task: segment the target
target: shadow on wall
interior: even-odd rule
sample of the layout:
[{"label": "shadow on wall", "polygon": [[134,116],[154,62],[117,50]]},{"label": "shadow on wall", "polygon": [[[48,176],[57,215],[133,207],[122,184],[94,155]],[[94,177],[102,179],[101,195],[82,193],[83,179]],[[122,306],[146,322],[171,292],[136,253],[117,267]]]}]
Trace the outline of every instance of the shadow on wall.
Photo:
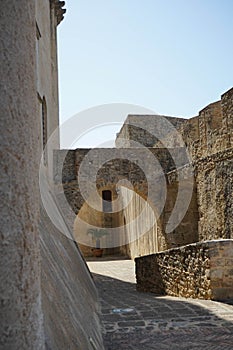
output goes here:
[{"label": "shadow on wall", "polygon": [[[91,194],[86,202],[84,202],[75,219],[74,223],[73,234],[76,241],[77,242],[84,257],[89,257],[93,256],[93,249],[103,249],[103,255],[119,255],[120,253],[119,247],[120,245],[117,229],[121,224],[121,213],[113,206],[115,205],[114,201],[117,197],[114,184],[110,189],[103,188],[99,189],[99,195],[96,195],[96,191]],[[103,234],[98,237],[94,235],[89,235],[90,231],[99,231],[99,233],[103,232]],[[111,228],[115,228],[115,234],[110,234]]]},{"label": "shadow on wall", "polygon": [[72,350],[81,349],[88,349],[92,348],[92,342],[99,349],[103,349],[101,333],[98,316],[98,311],[99,307],[97,293],[93,280],[75,242],[57,230],[50,220],[43,208],[41,208],[40,233],[41,265],[42,274],[41,275],[42,305],[46,343],[46,349],[68,349]]}]

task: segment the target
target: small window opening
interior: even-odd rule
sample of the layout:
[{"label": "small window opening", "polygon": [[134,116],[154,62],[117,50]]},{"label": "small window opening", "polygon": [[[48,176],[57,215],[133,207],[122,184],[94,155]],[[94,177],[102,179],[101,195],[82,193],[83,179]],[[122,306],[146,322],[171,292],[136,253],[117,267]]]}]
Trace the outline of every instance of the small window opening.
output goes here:
[{"label": "small window opening", "polygon": [[102,191],[102,198],[103,208],[103,212],[112,212],[112,192],[109,190],[106,190]]},{"label": "small window opening", "polygon": [[47,165],[47,156],[48,158],[47,151],[47,143],[48,139],[47,130],[47,107],[45,97],[43,97],[42,104],[42,137],[44,161],[44,165]]}]

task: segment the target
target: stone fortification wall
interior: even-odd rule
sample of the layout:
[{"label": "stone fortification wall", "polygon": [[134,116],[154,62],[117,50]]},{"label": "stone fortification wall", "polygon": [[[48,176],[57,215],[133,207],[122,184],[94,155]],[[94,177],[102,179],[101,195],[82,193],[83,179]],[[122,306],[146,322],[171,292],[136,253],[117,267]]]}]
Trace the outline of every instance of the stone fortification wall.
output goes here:
[{"label": "stone fortification wall", "polygon": [[[77,180],[77,175],[81,164],[90,153],[92,154],[84,170],[84,182],[87,189],[90,184],[90,179],[93,174],[94,167],[98,167],[97,178],[93,179],[100,194],[103,189],[110,189],[116,199],[116,185],[119,180],[126,179],[132,184],[136,192],[128,208],[110,219],[113,226],[121,225],[124,220],[128,223],[141,212],[141,207],[148,194],[148,181],[154,182],[152,193],[158,200],[159,196],[158,188],[160,187],[156,177],[160,172],[159,163],[165,175],[167,192],[166,203],[159,218],[157,214],[156,235],[154,228],[146,235],[123,249],[133,258],[140,255],[152,252],[152,248],[159,251],[203,240],[222,238],[231,238],[233,223],[232,214],[233,210],[232,195],[232,122],[233,88],[222,95],[221,100],[209,105],[200,112],[198,116],[188,120],[169,117],[164,117],[173,124],[180,135],[189,152],[193,168],[193,173],[187,177],[187,160],[183,156],[184,148],[178,147],[180,143],[179,136],[175,133],[166,134],[163,123],[158,122],[159,116],[140,116],[129,115],[117,138],[116,143],[119,148],[113,149],[83,149],[68,151],[64,159],[65,151],[60,151],[55,154],[55,172],[54,180],[56,185],[58,199],[63,190],[74,213],[78,214],[84,203]],[[187,211],[180,223],[172,232],[166,234],[166,226],[173,211],[178,193],[185,199],[187,190],[193,185],[190,205],[187,201]],[[93,219],[99,227],[105,226],[106,216],[101,216],[86,205],[86,209],[82,208],[82,215],[93,223]],[[156,141],[153,135],[156,129],[159,134],[167,136],[164,141],[168,148],[163,148],[163,140]],[[153,144],[154,148],[130,147],[135,145],[133,141],[137,141],[141,146]],[[135,236],[140,235],[141,225],[135,228]],[[130,194],[130,188],[125,187],[125,198]],[[58,176],[58,168],[63,168],[62,177]],[[169,152],[172,151],[177,164],[175,164]],[[132,227],[129,226],[127,234],[131,236]],[[153,211],[156,213],[158,202],[154,205]],[[69,219],[71,227],[74,219],[73,217]],[[146,125],[147,132],[142,129]],[[154,158],[149,157],[152,153]],[[100,200],[99,205],[102,212]],[[155,165],[157,160],[159,164]],[[119,144],[123,140],[123,144]]]},{"label": "stone fortification wall", "polygon": [[[58,100],[58,78],[57,55],[57,20],[55,6],[56,1],[57,3],[57,8],[64,6],[61,2],[54,0],[47,1],[41,0],[36,0],[36,59],[37,77],[36,84],[37,82],[38,105],[41,115],[42,113],[42,102],[44,97],[46,105],[47,122],[46,120],[47,139],[59,125]],[[54,148],[59,148],[59,134],[57,134],[56,140],[56,144],[53,144]],[[43,128],[42,123],[40,128]],[[60,11],[66,11],[61,9],[60,9]],[[43,132],[41,129],[41,136]]]},{"label": "stone fortification wall", "polygon": [[233,104],[233,89],[231,89],[221,96],[221,100],[208,106],[201,111],[198,118],[199,132],[199,138],[188,144],[193,161],[196,175],[197,192],[197,196],[199,216],[199,240],[204,240],[220,238],[232,238],[233,234],[233,218],[232,214],[233,210],[232,185],[233,181],[232,175],[233,171]]},{"label": "stone fortification wall", "polygon": [[16,349],[44,349],[44,344],[40,292],[40,267],[38,225],[39,205],[38,172],[40,140],[40,121],[37,106],[37,99],[35,82],[36,78],[35,74],[36,70],[35,45],[36,32],[35,23],[35,2],[26,0],[19,1],[13,0],[2,3],[1,12],[0,51],[1,67],[0,93],[1,115],[0,121],[1,131],[1,162],[0,166],[1,176],[0,204],[1,210],[1,241],[0,245],[1,263],[0,271],[1,277],[0,293],[1,297],[1,321],[0,348],[5,350]]},{"label": "stone fortification wall", "polygon": [[[210,104],[201,110],[198,116],[192,118],[184,121],[178,125],[177,129],[189,151],[191,157],[194,162],[199,159],[233,147],[233,138],[232,134],[233,124],[233,88],[221,95],[221,100]],[[177,146],[177,134],[173,132],[168,134],[165,140],[167,145],[171,148]],[[156,142],[154,146],[157,147],[161,147],[161,142]]]},{"label": "stone fortification wall", "polygon": [[[57,349],[103,349],[97,311],[97,301],[96,290],[88,271],[74,243],[57,231],[42,212],[40,226],[39,221],[40,198],[39,193],[39,166],[43,142],[42,127],[42,108],[39,95],[49,94],[47,101],[48,112],[47,135],[58,125],[57,100],[57,77],[55,55],[51,61],[51,54],[56,55],[56,44],[55,35],[56,25],[62,18],[64,1],[54,0],[48,1],[12,0],[2,2],[1,15],[0,47],[1,67],[0,93],[1,113],[1,169],[1,242],[0,246],[1,262],[1,284],[0,288],[1,320],[0,348],[5,350],[20,349],[26,350]],[[41,233],[41,255],[40,248],[39,233]],[[43,79],[45,85],[37,86]],[[54,32],[50,38],[50,30]],[[44,61],[39,63],[40,58]]]},{"label": "stone fortification wall", "polygon": [[[133,149],[118,149],[82,149],[67,151],[61,151],[55,152],[55,157],[54,178],[58,201],[63,191],[66,197],[68,203],[74,213],[87,222],[98,227],[108,227],[109,223],[111,227],[121,226],[130,223],[136,217],[140,215],[143,207],[142,202],[146,205],[148,211],[152,210],[151,216],[154,216],[154,223],[151,227],[151,231],[149,232],[143,228],[143,220],[134,227],[134,237],[140,237],[140,241],[134,240],[133,245],[121,249],[123,251],[127,250],[129,256],[133,258],[144,253],[151,253],[168,247],[166,238],[164,238],[164,232],[162,228],[162,224],[158,221],[156,231],[153,227],[158,219],[157,211],[158,211],[157,205],[160,201],[162,185],[160,181],[161,171],[165,182],[166,188],[166,179],[165,174],[175,168],[175,166],[168,149],[163,149],[153,148],[146,150],[141,148]],[[101,190],[111,190],[114,201],[117,197],[117,183],[121,180],[128,180],[131,184],[135,192],[132,199],[126,209],[118,212],[118,208],[114,208],[115,213],[102,214],[102,209]],[[89,188],[91,180],[95,184],[100,196],[99,200],[92,199],[92,194],[89,195],[89,204],[85,203],[78,184],[78,173],[83,161],[89,156],[89,151],[91,155],[82,171],[84,182],[84,187]],[[60,202],[65,216],[71,228],[74,223],[74,216],[67,212],[67,203]],[[133,192],[127,187],[122,187],[122,204],[127,199],[127,195],[131,196]],[[179,164],[184,165],[185,161],[181,148],[174,151],[177,159],[179,159]],[[83,229],[80,223],[75,225],[75,236],[78,237]],[[132,224],[124,234],[131,236]],[[98,169],[97,173],[97,177],[93,177],[93,169]],[[90,249],[85,248],[85,255],[91,254]],[[150,194],[148,199],[148,183],[151,183]],[[154,167],[157,159],[161,167]],[[145,237],[142,237],[142,232],[146,233]],[[93,209],[94,203],[98,210]],[[158,234],[158,239],[154,237]],[[173,203],[176,201],[173,197]]]},{"label": "stone fortification wall", "polygon": [[59,149],[60,145],[59,134],[59,113],[58,90],[58,73],[57,50],[57,26],[61,21],[66,10],[63,7],[65,3],[64,1],[54,0],[37,0],[35,3],[35,44],[36,66],[36,78],[35,82],[36,86],[37,98],[38,117],[40,121],[40,132],[38,136],[40,137],[40,156],[44,158],[44,162],[47,166],[47,170],[52,178],[53,160],[53,149]]},{"label": "stone fortification wall", "polygon": [[120,246],[120,251],[124,254],[128,256],[133,259],[138,256],[141,256],[154,253],[159,251],[161,244],[160,240],[162,239],[160,229],[160,224],[156,218],[156,213],[151,205],[140,196],[136,193],[129,189],[121,187],[121,192],[122,202],[124,206],[122,213],[122,217],[123,219],[121,224],[124,225],[125,234],[128,239],[130,243],[121,247]]},{"label": "stone fortification wall", "polygon": [[[187,119],[164,116],[156,115],[128,115],[128,116],[125,122],[117,136],[115,143],[117,148],[126,147],[124,148],[133,147],[152,147],[161,139],[168,134],[167,129],[166,120],[170,123],[176,128],[179,128]],[[162,148],[163,146],[159,147]]]},{"label": "stone fortification wall", "polygon": [[[124,247],[120,249],[132,258],[145,255],[175,247],[182,246],[186,244],[194,243],[198,241],[198,214],[196,192],[196,187],[192,177],[190,178],[190,171],[185,167],[180,169],[179,170],[179,179],[182,183],[181,187],[177,177],[177,170],[170,172],[166,175],[167,181],[167,194],[164,208],[160,216],[156,215],[156,210],[152,211],[153,207],[141,197],[135,193],[132,195],[132,191],[126,188],[122,188],[122,202],[130,202],[124,209],[122,214],[127,225],[125,228],[125,234],[131,237],[140,237]],[[187,210],[184,217],[176,228],[172,232],[168,233],[166,231],[166,227],[173,211],[177,197],[178,189],[182,198],[186,198],[186,191],[190,191],[190,187],[192,195],[190,201],[187,205]],[[134,221],[135,217],[140,217],[140,219],[135,225]],[[143,217],[139,216],[143,209],[145,211]],[[127,200],[132,196],[131,200]]]},{"label": "stone fortification wall", "polygon": [[196,184],[193,171],[191,171],[191,165],[186,166],[167,173],[167,193],[165,206],[162,214],[160,219],[163,224],[162,231],[165,231],[165,227],[169,220],[174,209],[177,198],[178,191],[180,197],[184,202],[187,197],[187,193],[190,193],[190,202],[187,202],[186,212],[184,216],[180,221],[177,227],[171,232],[163,236],[166,238],[165,244],[161,247],[160,251],[166,249],[177,247],[196,242],[199,240],[198,233],[198,224],[199,216],[197,203],[197,199]]},{"label": "stone fortification wall", "polygon": [[232,238],[233,234],[233,218],[232,214],[233,210],[232,185],[233,181],[232,175],[233,169],[232,151],[233,147],[233,89],[231,89],[221,96],[221,100],[209,105],[200,112],[198,117],[189,120],[181,126],[180,131],[187,146],[192,159],[195,173],[197,192],[197,200],[199,216],[198,231],[198,240],[204,240],[222,238]]},{"label": "stone fortification wall", "polygon": [[[64,190],[66,198],[74,213],[87,222],[98,227],[107,227],[107,220],[111,227],[115,227],[130,224],[125,229],[125,235],[139,237],[139,239],[120,249],[133,258],[137,256],[197,241],[197,220],[192,219],[197,217],[196,200],[196,191],[194,186],[192,199],[185,217],[181,222],[180,231],[178,227],[173,236],[165,234],[165,228],[175,204],[178,189],[185,192],[189,182],[188,176],[180,177],[184,188],[179,188],[177,177],[173,175],[175,165],[169,152],[172,151],[176,159],[181,166],[185,164],[185,160],[182,149],[175,150],[152,148],[147,149],[139,148],[121,149],[83,149],[55,152],[54,180],[58,198]],[[121,187],[121,197],[122,203],[128,202],[127,198],[133,195],[132,199],[124,210],[118,211],[116,207],[113,214],[102,214],[101,190],[112,190],[113,201],[118,197],[116,187],[119,180],[127,179],[132,185],[135,192],[134,195],[131,188]],[[83,161],[89,156],[90,151],[91,155],[82,171],[86,188],[90,187],[91,176],[93,175],[93,167],[97,167],[97,177],[92,179],[100,195],[98,203],[90,195],[88,204],[84,201],[78,183],[78,172]],[[154,216],[154,224],[142,235],[143,230],[140,225],[132,226],[131,222],[140,214],[145,204],[148,218]],[[155,166],[156,159],[162,167],[162,174],[165,181],[165,186],[168,193],[166,202],[160,218],[157,213],[159,209],[157,205],[162,201],[161,192],[162,185],[160,180],[161,168]],[[69,216],[66,205],[62,210],[72,228],[74,221],[74,216]],[[75,223],[75,236],[79,236],[84,228]],[[85,248],[85,255],[91,254],[90,248]],[[148,198],[148,182],[152,184]],[[99,211],[92,208],[92,204],[98,205]],[[149,216],[150,207],[152,211]]]},{"label": "stone fortification wall", "polygon": [[[126,179],[132,184],[137,192],[144,198],[147,196],[147,181],[153,180],[161,173],[161,169],[165,174],[175,168],[174,163],[167,149],[149,149],[146,154],[144,149],[116,149],[95,149],[91,150],[91,157],[86,164],[82,171],[87,186],[88,188],[93,169],[99,169],[97,173],[97,178],[93,178],[93,181],[96,182],[97,189],[112,187],[117,184],[119,180]],[[84,203],[79,189],[78,178],[79,167],[86,156],[88,156],[90,149],[76,149],[78,150],[60,151],[54,152],[54,181],[57,188],[57,195],[59,198],[59,192],[64,191],[68,201],[76,215]],[[154,165],[151,161],[153,158],[158,160],[162,168],[155,169]],[[178,159],[180,156],[180,164],[182,164],[183,158],[182,153],[179,149],[175,150]],[[63,169],[62,170],[62,176],[57,175],[61,172],[59,169]],[[142,171],[143,166],[146,170],[146,174]],[[111,159],[106,161],[106,159]]]},{"label": "stone fortification wall", "polygon": [[233,238],[233,200],[232,195],[233,173],[233,149],[229,149],[225,151],[220,152],[205,158],[202,158],[196,162],[196,177],[198,201],[199,219],[198,227],[199,236],[199,240],[215,239],[220,238]]},{"label": "stone fortification wall", "polygon": [[46,349],[85,349],[89,350],[98,349],[104,349],[101,336],[100,322],[98,315],[99,307],[97,293],[93,280],[75,242],[57,230],[51,222],[43,208],[41,209],[40,230],[40,241],[42,264],[41,284],[42,294],[42,306],[44,322],[45,339]]},{"label": "stone fortification wall", "polygon": [[161,295],[167,294],[173,296],[178,296],[195,298],[219,300],[233,298],[233,272],[232,268],[233,250],[233,240],[222,240],[218,241],[211,241],[201,242],[147,256],[136,258],[136,266],[137,290],[145,292],[152,292]]}]

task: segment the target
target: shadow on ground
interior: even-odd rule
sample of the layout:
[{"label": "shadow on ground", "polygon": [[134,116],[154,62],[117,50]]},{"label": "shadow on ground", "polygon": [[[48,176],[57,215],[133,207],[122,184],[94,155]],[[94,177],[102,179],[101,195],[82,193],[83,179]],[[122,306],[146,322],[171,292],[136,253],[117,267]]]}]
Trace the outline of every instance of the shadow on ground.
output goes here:
[{"label": "shadow on ground", "polygon": [[205,300],[200,300],[159,296],[149,293],[136,292],[136,284],[123,281],[99,274],[93,273],[93,277],[97,287],[101,304],[101,316],[105,346],[105,350],[136,349],[160,349],[158,350],[167,349],[184,349],[233,350],[233,306],[223,303]]},{"label": "shadow on ground", "polygon": [[85,261],[89,262],[93,262],[110,261],[117,261],[128,260],[132,261],[129,257],[125,256],[115,255],[105,255],[101,257],[84,257]]}]

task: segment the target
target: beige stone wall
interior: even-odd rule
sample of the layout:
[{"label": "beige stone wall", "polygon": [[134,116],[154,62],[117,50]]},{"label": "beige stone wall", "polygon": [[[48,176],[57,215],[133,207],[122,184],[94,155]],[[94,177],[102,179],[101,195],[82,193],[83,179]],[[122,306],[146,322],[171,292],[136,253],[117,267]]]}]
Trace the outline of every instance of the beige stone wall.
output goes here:
[{"label": "beige stone wall", "polygon": [[75,242],[57,230],[51,222],[44,210],[41,210],[40,231],[40,243],[42,262],[42,275],[41,279],[42,299],[42,304],[46,344],[46,349],[68,349],[72,350],[83,349],[90,349],[94,348],[102,350],[103,346],[99,318],[98,314],[99,310],[97,291],[87,266],[86,266]]},{"label": "beige stone wall", "polygon": [[210,272],[210,286],[212,293],[212,299],[216,300],[227,299],[233,299],[233,240],[232,240],[213,241],[208,244],[209,248]]},{"label": "beige stone wall", "polygon": [[197,202],[196,185],[193,172],[190,173],[190,166],[188,166],[178,169],[180,170],[173,170],[167,174],[167,194],[165,206],[163,212],[161,216],[161,220],[163,224],[163,231],[165,231],[165,227],[167,224],[171,216],[174,209],[177,198],[178,190],[180,196],[185,203],[187,197],[187,193],[190,193],[190,202],[187,202],[186,207],[186,212],[183,218],[180,218],[178,226],[170,233],[164,234],[165,240],[165,245],[162,246],[160,250],[169,249],[175,247],[177,247],[196,242],[199,240],[198,233],[198,224],[199,216]]},{"label": "beige stone wall", "polygon": [[[48,118],[48,135],[58,123],[57,103],[56,42],[50,35],[50,29],[55,30],[55,26],[52,21],[61,21],[64,3],[56,0],[47,1],[12,0],[3,2],[1,12],[0,55],[1,61],[0,100],[2,113],[0,118],[1,134],[1,186],[0,190],[1,222],[1,242],[0,246],[1,262],[0,270],[1,280],[0,288],[1,314],[0,348],[5,350],[20,349],[94,349],[103,349],[98,313],[98,303],[96,290],[88,270],[74,241],[69,239],[54,227],[44,212],[39,216],[40,201],[39,190],[39,168],[42,144],[41,111],[37,92],[47,96]],[[58,208],[46,198],[47,202],[51,206],[58,221],[62,222]],[[38,52],[38,26],[41,32],[40,52]],[[53,14],[50,18],[50,3]],[[46,193],[50,197],[50,192],[43,189]],[[39,251],[39,232],[41,246]]]},{"label": "beige stone wall", "polygon": [[[199,113],[199,115],[190,119],[186,120],[178,125],[177,129],[189,151],[192,160],[194,161],[198,159],[203,158],[232,147],[232,119],[233,109],[232,105],[233,95],[233,88],[221,95],[221,100],[210,104],[204,108]],[[175,147],[177,143],[177,134],[174,132],[167,135],[166,144],[171,147]],[[156,147],[160,146],[158,142],[155,146]]]},{"label": "beige stone wall", "polygon": [[123,213],[123,220],[122,225],[124,225],[125,235],[129,244],[121,247],[121,252],[133,259],[138,256],[141,256],[158,252],[159,248],[159,244],[157,232],[157,226],[156,213],[154,208],[144,199],[139,195],[131,190],[126,188],[121,188],[121,192],[122,200],[124,206]]},{"label": "beige stone wall", "polygon": [[[166,233],[166,227],[175,205],[179,185],[177,181],[177,170],[167,174],[167,197],[164,208],[161,214],[157,216],[156,207],[148,201],[136,193],[126,188],[121,188],[122,202],[125,203],[129,203],[123,211],[123,215],[125,222],[125,235],[131,238],[131,243],[120,249],[133,259],[138,256],[146,255],[165,250],[174,247],[178,247],[198,241],[198,213],[197,206],[196,189],[195,184],[192,190],[192,197],[190,202],[187,206],[187,211],[184,217],[176,228],[170,233]],[[190,179],[183,175],[182,186],[179,190],[181,195],[185,198],[185,192],[193,186]],[[180,170],[180,176],[182,175]]]},{"label": "beige stone wall", "polygon": [[[53,165],[52,155],[53,149],[59,149],[59,130],[58,89],[58,75],[57,52],[57,35],[58,13],[62,13],[63,11],[61,2],[54,0],[36,0],[36,70],[37,98],[38,108],[40,115],[41,138],[40,151],[42,157],[43,145],[43,136],[48,141],[50,137],[56,129],[56,131],[51,142],[47,147],[45,153],[46,163],[51,176]],[[42,119],[43,110],[44,108],[45,119],[44,126]]]},{"label": "beige stone wall", "polygon": [[[145,230],[147,217],[153,216],[154,223],[151,227],[156,226],[156,222],[154,210],[158,210],[156,204],[161,196],[161,183],[159,175],[162,172],[166,188],[166,179],[164,173],[175,168],[169,150],[154,148],[149,149],[146,154],[144,149],[138,148],[136,149],[128,148],[122,149],[79,149],[66,152],[66,150],[55,152],[54,177],[58,200],[61,206],[66,219],[72,228],[74,223],[74,218],[67,210],[67,202],[68,202],[72,212],[77,216],[75,221],[74,234],[78,242],[78,235],[85,243],[85,238],[87,227],[78,221],[81,219],[88,223],[101,227],[108,227],[106,220],[108,215],[111,222],[111,227],[124,226],[124,215],[126,223],[131,222],[133,218],[137,217],[141,210],[142,204],[146,204],[146,213],[143,220],[138,225],[135,234],[138,235],[145,233],[143,237],[143,245],[141,240],[131,246],[131,250],[122,248],[121,251],[125,252],[133,258],[138,255],[156,251],[157,243],[154,239],[157,228],[148,233]],[[117,183],[122,180],[128,180],[134,190],[133,199],[128,208],[122,211],[119,206],[113,209],[116,213],[103,215],[102,210],[102,205],[101,192],[106,189],[111,190],[113,195],[113,201],[118,198],[117,193]],[[80,191],[80,185],[78,182],[78,175],[82,162],[88,157],[89,151],[93,155],[88,159],[82,171],[84,182],[84,192],[90,188],[90,182],[94,183],[100,195],[97,200],[90,192],[87,205]],[[159,235],[158,239],[159,245],[159,249],[167,248],[166,242],[161,224],[158,229]],[[121,203],[124,204],[130,192],[126,187],[121,187]],[[177,157],[182,165],[182,152],[176,149]],[[68,201],[62,202],[59,199],[63,191]],[[81,247],[87,256],[91,254],[90,248]],[[151,185],[148,203],[146,203],[148,192],[148,181]],[[162,168],[154,167],[155,159],[159,162]],[[131,236],[132,227],[124,234]],[[98,169],[96,178],[93,173],[94,169]],[[119,239],[119,245],[122,244],[122,239]],[[145,167],[145,173],[141,170]],[[95,206],[97,210],[92,209]],[[134,203],[136,206],[134,211]],[[154,207],[151,211],[151,206]]]},{"label": "beige stone wall", "polygon": [[[165,135],[168,135],[167,123],[174,127],[176,129],[180,127],[187,119],[156,115],[128,115],[126,120],[120,131],[117,135],[116,142],[115,142],[117,149],[122,147],[126,148],[131,147],[154,147],[155,144],[162,139],[164,139]],[[174,143],[173,145],[170,147],[174,147]],[[161,144],[159,148],[162,148]]]},{"label": "beige stone wall", "polygon": [[233,273],[232,269],[233,247],[233,240],[221,240],[219,241],[209,241],[196,243],[191,245],[187,245],[180,248],[171,249],[160,253],[142,257],[136,259],[137,290],[145,292],[152,292],[161,295],[167,294],[173,296],[178,296],[205,299],[210,299],[217,300],[233,298]]},{"label": "beige stone wall", "polygon": [[[119,180],[128,179],[134,187],[135,193],[129,207],[118,215],[118,221],[131,222],[140,212],[142,204],[146,199],[148,194],[148,180],[153,182],[153,188],[152,193],[157,200],[153,203],[156,211],[161,212],[157,225],[156,242],[153,232],[131,244],[120,249],[132,257],[152,252],[155,246],[159,251],[203,240],[222,238],[231,238],[233,223],[232,215],[233,209],[232,194],[232,148],[233,88],[221,95],[221,100],[210,104],[201,111],[198,116],[187,120],[180,118],[164,117],[158,121],[161,116],[145,115],[129,115],[116,140],[117,149],[76,150],[67,152],[64,164],[60,162],[59,157],[63,157],[65,150],[55,155],[54,179],[58,190],[57,195],[64,191],[67,199],[75,214],[79,212],[84,203],[78,184],[77,177],[80,165],[91,150],[93,158],[86,166],[86,188],[90,185],[89,180],[93,172],[93,166],[99,167],[96,183],[98,190],[107,187],[114,189]],[[172,232],[167,233],[166,228],[175,206],[178,194],[186,200],[186,194],[191,187],[191,201],[187,203],[187,211],[184,217],[179,219],[180,223]],[[165,205],[162,211],[158,210],[160,203],[160,193],[156,188],[160,187],[159,182],[156,177],[159,173],[159,166],[153,167],[157,162],[161,165],[166,181],[167,195]],[[164,130],[166,120],[173,124],[176,130],[167,134]],[[96,214],[88,209],[84,210],[85,204],[82,212],[87,216],[94,218]],[[63,167],[62,177],[57,181],[58,167]],[[122,203],[126,199],[130,191],[126,185]],[[193,171],[187,176],[187,165],[190,161]],[[140,224],[135,230],[136,237],[143,230]],[[166,138],[159,141],[154,137],[155,133]],[[148,148],[136,147],[133,141],[137,141],[139,146],[145,146]],[[190,159],[185,155],[185,145],[189,153]],[[125,233],[131,235],[132,227]],[[143,176],[142,170],[146,164],[146,170]],[[163,148],[163,141],[167,148]],[[148,157],[152,153],[154,158]],[[104,159],[111,159],[103,163]],[[143,226],[146,227],[146,219]]]},{"label": "beige stone wall", "polygon": [[200,160],[196,163],[197,173],[197,193],[198,197],[199,219],[198,229],[199,235],[199,240],[223,238],[231,238],[233,234],[233,219],[232,215],[233,209],[232,188],[233,178],[233,149],[226,151],[220,152],[215,155]]},{"label": "beige stone wall", "polygon": [[195,150],[192,154],[196,173],[197,193],[198,207],[200,220],[198,225],[199,239],[201,240],[221,238],[232,238],[233,231],[233,220],[232,213],[233,209],[232,186],[233,180],[232,176],[233,170],[233,162],[232,158],[233,152],[232,132],[233,108],[233,88],[222,95],[221,100],[208,106],[200,112],[199,121],[200,138],[198,144],[196,141]]},{"label": "beige stone wall", "polygon": [[0,95],[1,113],[0,123],[1,129],[1,180],[0,200],[1,212],[1,242],[0,246],[1,262],[0,272],[1,278],[0,290],[1,300],[1,324],[0,345],[1,349],[44,349],[44,339],[42,325],[42,320],[40,286],[40,265],[38,231],[39,197],[38,179],[40,120],[37,107],[36,80],[35,74],[36,70],[35,43],[36,34],[35,21],[35,1],[17,0],[3,2],[1,9],[0,53],[1,63]]},{"label": "beige stone wall", "polygon": [[[114,184],[112,186],[102,187],[99,191],[99,195],[97,198],[93,193],[93,196],[90,196],[88,202],[84,202],[74,221],[74,227],[73,232],[74,238],[79,245],[81,251],[84,256],[87,257],[93,256],[92,249],[96,247],[96,240],[89,235],[88,234],[88,229],[92,228],[97,228],[99,229],[104,228],[108,231],[109,228],[117,227],[121,225],[121,212],[118,212],[115,202],[117,195]],[[108,255],[119,254],[120,252],[118,246],[121,244],[116,236],[114,242],[108,233],[106,236],[101,237],[100,242],[100,248],[107,247],[116,246],[116,248],[104,248],[103,255]],[[107,213],[103,212],[102,193],[100,193],[104,190],[110,190],[112,193],[112,207],[113,213]]]},{"label": "beige stone wall", "polygon": [[[232,229],[233,225],[232,210],[233,206],[232,199],[232,141],[233,101],[233,88],[221,95],[221,100],[216,102],[212,103],[199,112],[199,116],[188,120],[183,123],[178,130],[186,144],[193,162],[197,191],[198,216],[192,218],[198,221],[198,240],[214,239],[219,238],[228,238],[232,237]],[[177,135],[173,134],[169,136],[170,146],[175,145]]]}]

